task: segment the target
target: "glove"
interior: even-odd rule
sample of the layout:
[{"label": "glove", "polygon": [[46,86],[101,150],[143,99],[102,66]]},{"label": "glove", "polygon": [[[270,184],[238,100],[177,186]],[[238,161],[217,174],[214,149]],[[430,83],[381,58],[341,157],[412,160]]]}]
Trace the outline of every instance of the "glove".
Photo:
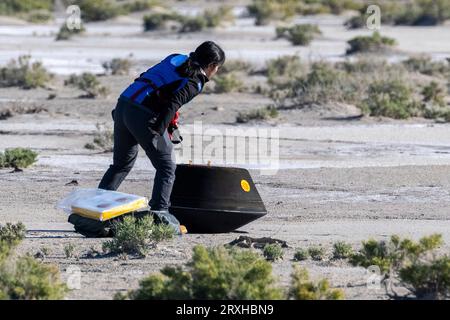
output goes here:
[{"label": "glove", "polygon": [[179,113],[177,112],[176,112],[174,117],[169,124],[168,129],[169,138],[173,144],[178,144],[182,142],[184,140],[183,139],[178,129],[178,124],[177,122],[179,117]]}]

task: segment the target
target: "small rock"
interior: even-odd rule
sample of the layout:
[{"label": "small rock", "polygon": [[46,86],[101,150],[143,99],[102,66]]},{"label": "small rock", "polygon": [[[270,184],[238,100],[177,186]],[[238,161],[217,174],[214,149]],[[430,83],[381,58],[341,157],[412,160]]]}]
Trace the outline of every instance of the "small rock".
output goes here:
[{"label": "small rock", "polygon": [[77,186],[79,185],[78,181],[74,179],[74,180],[71,181],[65,184],[65,186]]},{"label": "small rock", "polygon": [[253,248],[260,249],[264,248],[264,245],[277,243],[281,245],[281,247],[285,248],[289,247],[286,241],[281,240],[268,237],[256,238],[254,238],[246,236],[239,236],[238,238],[230,242],[229,245],[234,246],[236,246],[244,248]]},{"label": "small rock", "polygon": [[44,259],[45,257],[45,255],[40,251],[38,251],[38,252],[34,254],[34,258],[39,259]]}]

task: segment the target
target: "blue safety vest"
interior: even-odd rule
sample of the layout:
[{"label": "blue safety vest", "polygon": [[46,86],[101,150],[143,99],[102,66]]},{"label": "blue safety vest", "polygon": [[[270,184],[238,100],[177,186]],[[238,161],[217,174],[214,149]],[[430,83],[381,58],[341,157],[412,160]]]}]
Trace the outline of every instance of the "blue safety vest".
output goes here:
[{"label": "blue safety vest", "polygon": [[188,55],[176,54],[172,54],[160,62],[149,69],[133,82],[121,95],[139,104],[142,104],[146,97],[150,95],[152,92],[156,91],[162,86],[181,80],[179,87],[175,91],[175,92],[184,87],[188,83],[188,78],[182,77],[177,73],[176,68],[182,64],[188,59]]}]

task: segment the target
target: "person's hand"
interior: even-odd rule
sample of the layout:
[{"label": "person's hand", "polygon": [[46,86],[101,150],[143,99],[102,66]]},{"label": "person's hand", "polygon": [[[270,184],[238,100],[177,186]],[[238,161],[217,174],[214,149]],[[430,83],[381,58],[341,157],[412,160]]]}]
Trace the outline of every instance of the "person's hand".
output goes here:
[{"label": "person's hand", "polygon": [[181,136],[177,125],[169,124],[168,131],[169,137],[172,143],[174,144],[178,144],[182,142],[183,140],[182,136]]},{"label": "person's hand", "polygon": [[181,143],[183,139],[180,134],[178,128],[178,122],[179,114],[177,111],[174,116],[174,117],[169,124],[168,128],[167,128],[170,140],[175,144]]},{"label": "person's hand", "polygon": [[178,126],[172,123],[170,123],[167,130],[168,130],[169,137],[172,138],[172,134],[173,134],[175,130],[178,130]]}]

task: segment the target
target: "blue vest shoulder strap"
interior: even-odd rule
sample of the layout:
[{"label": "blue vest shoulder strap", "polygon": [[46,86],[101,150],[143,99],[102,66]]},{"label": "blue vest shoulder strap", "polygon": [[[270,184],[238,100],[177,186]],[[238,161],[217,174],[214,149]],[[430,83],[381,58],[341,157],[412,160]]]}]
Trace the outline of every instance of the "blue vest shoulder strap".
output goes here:
[{"label": "blue vest shoulder strap", "polygon": [[181,89],[187,83],[188,79],[180,76],[176,71],[176,68],[182,64],[187,60],[188,56],[179,54],[171,54],[163,60],[146,71],[129,86],[121,95],[130,99],[137,103],[142,103],[147,96],[151,93],[158,90],[161,87],[167,84],[182,80],[179,87],[175,90]]}]

